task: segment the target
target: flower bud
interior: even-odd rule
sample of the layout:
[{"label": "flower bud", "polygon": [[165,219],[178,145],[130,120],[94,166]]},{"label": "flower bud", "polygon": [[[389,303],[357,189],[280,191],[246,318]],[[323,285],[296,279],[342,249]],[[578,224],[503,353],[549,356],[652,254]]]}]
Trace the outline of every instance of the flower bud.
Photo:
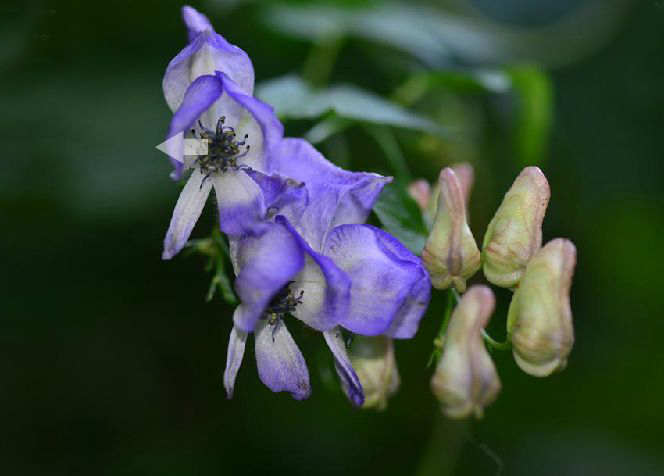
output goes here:
[{"label": "flower bud", "polygon": [[488,287],[481,285],[473,285],[463,296],[451,317],[444,341],[442,354],[431,382],[433,392],[442,404],[444,413],[451,418],[461,418],[473,415],[478,418],[482,417],[484,407],[494,401],[500,390],[501,386],[495,367],[484,344],[481,330],[486,326],[494,308],[495,301],[493,293]]},{"label": "flower bud", "polygon": [[466,287],[466,280],[474,274],[480,267],[480,253],[467,223],[465,202],[460,182],[455,172],[450,168],[446,168],[441,171],[439,179],[439,193],[437,210],[432,228],[422,255],[426,267],[430,273],[432,284],[435,288],[444,289],[453,285],[462,293]]},{"label": "flower bud", "polygon": [[[464,204],[468,205],[474,179],[474,171],[472,165],[466,162],[460,162],[449,167],[456,173],[464,198]],[[439,184],[437,183],[429,190],[427,203],[423,208],[423,215],[426,223],[431,229],[437,209],[439,194]],[[414,185],[420,181],[416,181],[411,183],[410,187],[422,187],[422,185]],[[409,192],[413,197],[413,193],[409,187]]]},{"label": "flower bud", "polygon": [[553,240],[543,247],[529,262],[520,284],[513,297],[509,308],[507,326],[508,333],[511,337],[514,357],[520,368],[530,375],[543,377],[564,368],[574,340],[569,295],[573,273],[576,261],[576,247],[568,240],[559,238]]},{"label": "flower bud", "polygon": [[431,188],[429,184],[426,180],[422,179],[417,180],[413,181],[408,185],[407,191],[411,198],[413,198],[423,212],[427,208],[430,198],[431,192]]},{"label": "flower bud", "polygon": [[502,203],[488,226],[483,245],[484,274],[489,281],[498,286],[511,288],[517,286],[528,262],[535,252],[541,247],[542,235],[541,227],[550,195],[549,183],[538,167],[527,167],[522,171],[506,194]]},{"label": "flower bud", "polygon": [[473,168],[471,164],[466,162],[461,162],[451,166],[452,169],[456,174],[459,181],[464,198],[464,202],[467,206],[469,202],[473,184],[474,180],[474,172]]},{"label": "flower bud", "polygon": [[393,340],[385,336],[358,336],[354,337],[350,353],[350,360],[358,376],[365,393],[363,408],[374,408],[378,410],[385,410],[388,397],[395,393],[400,383],[395,357]]}]

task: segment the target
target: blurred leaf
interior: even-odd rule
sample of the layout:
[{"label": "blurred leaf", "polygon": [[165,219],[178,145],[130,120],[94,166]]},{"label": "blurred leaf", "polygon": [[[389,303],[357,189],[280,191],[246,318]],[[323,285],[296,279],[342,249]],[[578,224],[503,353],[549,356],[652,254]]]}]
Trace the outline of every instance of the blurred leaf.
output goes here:
[{"label": "blurred leaf", "polygon": [[317,42],[326,37],[334,37],[355,36],[383,43],[406,52],[430,65],[442,65],[450,56],[450,50],[431,26],[427,14],[423,14],[420,8],[385,5],[366,8],[345,8],[338,6],[310,6],[278,5],[266,10],[264,17],[267,24],[283,34],[302,38]]},{"label": "blurred leaf", "polygon": [[517,96],[517,114],[514,138],[520,161],[523,166],[541,164],[544,159],[549,139],[552,120],[552,89],[551,82],[547,74],[536,66],[522,66],[509,69],[508,73],[512,81],[513,87]]},{"label": "blurred leaf", "polygon": [[301,78],[294,76],[285,76],[261,84],[257,90],[257,96],[274,107],[280,117],[284,118],[305,119],[317,118],[331,112],[340,118],[377,124],[381,124],[425,131],[441,135],[443,131],[440,126],[429,120],[414,114],[396,104],[361,89],[349,86],[336,86],[320,90],[314,89],[305,83]]},{"label": "blurred leaf", "polygon": [[405,245],[412,252],[419,255],[424,247],[428,235],[428,231],[423,219],[420,208],[408,194],[403,184],[399,182],[395,182],[384,188],[374,207],[374,211],[385,228]]}]

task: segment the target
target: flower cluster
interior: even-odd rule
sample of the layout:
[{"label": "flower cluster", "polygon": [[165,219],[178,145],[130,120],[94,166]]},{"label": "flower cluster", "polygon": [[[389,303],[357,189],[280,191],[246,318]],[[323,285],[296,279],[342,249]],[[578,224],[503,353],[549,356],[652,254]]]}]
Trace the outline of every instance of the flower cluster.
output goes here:
[{"label": "flower cluster", "polygon": [[[305,140],[283,137],[283,127],[270,106],[253,97],[254,71],[248,55],[216,33],[207,18],[189,6],[182,11],[190,43],[169,63],[163,82],[164,96],[173,113],[168,132],[169,139],[180,134],[206,142],[207,153],[172,157],[174,179],[189,175],[175,207],[164,242],[163,259],[173,258],[186,244],[212,190],[216,199],[219,229],[228,236],[230,255],[236,276],[234,286],[240,302],[234,312],[223,382],[229,399],[233,394],[235,379],[242,362],[249,333],[254,335],[257,367],[261,381],[274,392],[287,391],[296,399],[306,399],[311,391],[306,363],[285,322],[292,316],[321,333],[332,354],[343,390],[355,406],[379,401],[372,388],[364,390],[347,350],[343,333],[348,332],[382,340],[385,349],[391,349],[391,338],[412,338],[430,299],[430,279],[422,261],[391,235],[365,223],[377,197],[390,178],[371,173],[349,172],[333,165]],[[399,382],[395,365],[389,369],[391,389]]]},{"label": "flower cluster", "polygon": [[[527,167],[518,176],[487,228],[481,252],[468,225],[466,207],[473,178],[472,169],[467,163],[443,169],[436,187],[432,192],[426,182],[420,181],[412,183],[409,192],[419,204],[432,227],[423,254],[424,263],[430,273],[433,286],[439,289],[454,288],[450,291],[457,297],[458,303],[437,341],[441,353],[432,382],[432,389],[442,404],[444,412],[451,417],[481,416],[484,408],[496,398],[501,386],[496,370],[483,341],[490,347],[503,350],[511,347],[517,365],[530,375],[543,377],[564,368],[574,340],[569,295],[576,258],[576,249],[569,240],[557,238],[542,246],[542,224],[550,196],[549,183],[538,167]],[[507,318],[507,341],[500,343],[490,338],[484,330],[494,310],[494,295],[488,286],[475,285],[466,290],[466,281],[481,268],[488,282],[514,291]]]}]

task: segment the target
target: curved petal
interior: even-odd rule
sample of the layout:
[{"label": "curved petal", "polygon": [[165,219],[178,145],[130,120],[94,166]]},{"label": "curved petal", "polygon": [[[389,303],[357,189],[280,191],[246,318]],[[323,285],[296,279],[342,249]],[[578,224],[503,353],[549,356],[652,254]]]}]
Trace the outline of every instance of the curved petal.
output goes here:
[{"label": "curved petal", "polygon": [[305,265],[298,275],[294,277],[290,288],[295,295],[302,293],[302,301],[291,314],[315,329],[323,331],[335,326],[345,317],[348,307],[350,295],[350,279],[331,259],[316,252],[302,239],[285,217],[277,216],[274,221],[284,225],[299,243],[305,254]]},{"label": "curved petal", "polygon": [[266,226],[265,217],[265,208],[261,191],[257,183],[242,170],[237,169],[210,175],[209,179],[214,187],[219,214],[219,223],[221,231],[229,235],[258,234],[264,231]]},{"label": "curved petal", "polygon": [[[207,28],[209,23],[205,17],[197,12],[191,13],[192,8],[187,15],[183,9],[183,15],[190,37],[190,43],[168,64],[162,83],[163,92],[168,106],[174,111],[179,108],[189,84],[202,75],[210,75],[217,71],[221,71],[225,73],[237,83],[241,91],[249,95],[253,95],[254,83],[254,70],[250,59],[244,51],[226,41],[222,36]],[[198,28],[202,28],[198,33],[193,35]]]},{"label": "curved petal", "polygon": [[306,399],[311,393],[308,370],[304,359],[299,349],[287,329],[282,319],[271,325],[264,319],[257,324],[255,334],[255,352],[259,376],[261,380],[268,388],[274,392],[288,391],[297,400]]},{"label": "curved petal", "polygon": [[387,233],[383,232],[377,236],[380,246],[384,248],[399,259],[414,264],[419,270],[419,276],[415,281],[411,290],[385,334],[391,337],[396,338],[407,339],[413,337],[418,329],[419,323],[427,308],[430,300],[431,292],[431,283],[428,271],[427,271],[421,258],[414,254],[404,246],[396,239]]},{"label": "curved petal", "polygon": [[349,172],[336,166],[330,162],[308,142],[302,139],[286,138],[281,141],[271,164],[273,170],[303,182],[309,190],[311,202],[298,225],[298,229],[315,250],[320,250],[328,231],[338,224],[347,224],[364,223],[383,187],[393,179],[372,173]]},{"label": "curved petal", "polygon": [[236,251],[240,270],[235,283],[235,288],[242,302],[234,314],[234,322],[237,327],[248,332],[253,331],[255,324],[272,299],[304,266],[304,253],[300,245],[282,225],[270,223],[266,232],[258,237],[243,237],[238,243]]},{"label": "curved petal", "polygon": [[210,191],[211,185],[198,170],[194,170],[189,178],[178,199],[172,217],[164,242],[164,246],[162,258],[166,260],[170,259],[180,251],[185,245],[200,215],[205,204]]},{"label": "curved petal", "polygon": [[258,185],[262,192],[265,206],[268,216],[274,216],[278,214],[286,216],[290,219],[299,219],[309,202],[309,198],[307,190],[303,183],[294,180],[276,173],[266,174],[253,170],[246,170],[246,172]]},{"label": "curved petal", "polygon": [[339,324],[355,333],[366,335],[376,335],[385,332],[395,319],[411,294],[414,284],[422,279],[421,267],[411,261],[402,259],[407,251],[395,238],[383,231],[368,225],[342,225],[335,228],[329,233],[323,252],[351,277],[350,305],[347,317]]},{"label": "curved petal", "polygon": [[190,6],[183,6],[181,10],[182,17],[188,32],[188,40],[191,42],[200,32],[206,31],[215,32],[209,20],[206,16]]},{"label": "curved petal", "polygon": [[353,405],[360,407],[364,404],[365,396],[363,388],[359,379],[348,357],[345,344],[342,337],[340,328],[336,327],[323,333],[327,344],[333,354],[335,362],[335,369],[341,381],[342,387],[345,393]]},{"label": "curved petal", "polygon": [[230,115],[226,110],[220,110],[219,115],[226,115],[228,125],[235,127],[238,138],[248,134],[247,143],[251,147],[239,162],[243,164],[261,171],[270,171],[269,161],[279,143],[283,137],[283,126],[276,116],[272,107],[248,94],[230,77],[222,72],[217,71],[217,76],[222,82],[226,100],[225,104],[229,102],[233,103],[236,110],[241,110],[240,116],[236,113]]},{"label": "curved petal", "polygon": [[232,398],[234,391],[234,385],[236,377],[242,362],[244,353],[247,336],[247,333],[233,326],[229,340],[227,351],[227,362],[223,377],[224,386],[227,394],[228,399]]},{"label": "curved petal", "polygon": [[[188,88],[181,103],[172,118],[168,128],[167,138],[171,138],[181,132],[188,131],[201,115],[221,96],[223,91],[221,82],[214,76],[208,75],[197,78]],[[178,152],[174,151],[168,155],[175,169],[174,178],[180,179],[184,165],[184,149]]]}]

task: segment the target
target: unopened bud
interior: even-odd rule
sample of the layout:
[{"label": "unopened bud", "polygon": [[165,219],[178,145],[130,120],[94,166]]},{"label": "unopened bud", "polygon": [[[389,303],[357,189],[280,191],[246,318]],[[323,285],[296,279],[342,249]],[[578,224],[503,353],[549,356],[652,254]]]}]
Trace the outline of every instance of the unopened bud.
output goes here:
[{"label": "unopened bud", "polygon": [[576,260],[576,248],[569,240],[558,238],[548,243],[530,260],[519,286],[514,295],[509,309],[507,325],[508,333],[511,337],[514,357],[519,367],[530,375],[543,377],[564,368],[574,340],[569,294]]},{"label": "unopened bud", "polygon": [[444,413],[451,418],[462,418],[472,415],[481,419],[485,407],[494,401],[502,387],[494,365],[483,342],[481,331],[487,324],[494,309],[495,299],[491,289],[482,285],[473,285],[463,296],[451,317],[444,341],[442,354],[431,382],[433,392],[442,404]]},{"label": "unopened bud", "polygon": [[350,353],[350,360],[359,378],[365,393],[363,408],[374,408],[378,410],[384,410],[387,405],[388,397],[395,393],[399,385],[400,381],[395,358],[393,340],[385,336],[358,336],[354,337]]},{"label": "unopened bud", "polygon": [[413,198],[423,212],[427,208],[430,198],[431,192],[431,188],[429,184],[425,179],[419,179],[412,182],[408,185],[407,191],[411,198]]},{"label": "unopened bud", "polygon": [[422,255],[426,267],[430,274],[432,285],[437,288],[444,289],[454,285],[458,291],[463,292],[466,287],[466,280],[474,274],[480,268],[480,252],[470,230],[467,222],[465,201],[460,182],[455,172],[450,168],[446,168],[441,171],[439,179],[439,193],[437,210],[432,228]]},{"label": "unopened bud", "polygon": [[517,286],[528,262],[535,252],[540,249],[542,240],[542,223],[550,196],[549,185],[546,178],[538,167],[527,167],[522,171],[506,194],[500,206],[489,225],[484,239],[483,250],[484,272],[487,279],[492,283],[498,286],[510,288]]},{"label": "unopened bud", "polygon": [[464,198],[464,202],[467,206],[469,202],[473,184],[474,180],[474,170],[471,164],[466,162],[462,162],[450,166],[457,176],[461,187]]}]

